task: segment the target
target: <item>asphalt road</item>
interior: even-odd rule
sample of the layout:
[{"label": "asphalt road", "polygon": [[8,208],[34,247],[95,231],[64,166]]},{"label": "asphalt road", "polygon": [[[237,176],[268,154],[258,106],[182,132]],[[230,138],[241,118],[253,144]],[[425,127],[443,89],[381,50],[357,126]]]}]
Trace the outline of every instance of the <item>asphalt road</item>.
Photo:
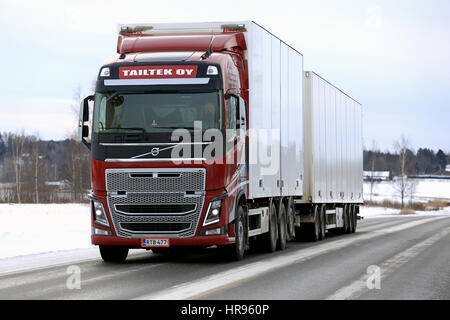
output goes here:
[{"label": "asphalt road", "polygon": [[357,233],[349,235],[336,235],[328,232],[325,240],[317,243],[299,242],[289,242],[286,250],[270,254],[250,252],[242,262],[229,262],[218,256],[214,248],[183,254],[158,255],[144,251],[129,257],[124,264],[106,264],[99,259],[0,275],[0,299],[228,299],[232,300],[297,299],[450,299],[450,217],[387,217],[359,221]]}]

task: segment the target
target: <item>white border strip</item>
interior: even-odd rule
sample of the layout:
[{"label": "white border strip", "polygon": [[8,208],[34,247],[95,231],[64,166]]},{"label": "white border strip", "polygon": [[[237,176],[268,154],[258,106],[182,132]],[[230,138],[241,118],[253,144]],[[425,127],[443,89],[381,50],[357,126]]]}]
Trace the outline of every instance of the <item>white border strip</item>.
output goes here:
[{"label": "white border strip", "polygon": [[167,79],[114,79],[104,80],[104,86],[114,86],[143,85],[178,85],[201,84],[208,84],[210,79],[211,78],[171,78]]}]

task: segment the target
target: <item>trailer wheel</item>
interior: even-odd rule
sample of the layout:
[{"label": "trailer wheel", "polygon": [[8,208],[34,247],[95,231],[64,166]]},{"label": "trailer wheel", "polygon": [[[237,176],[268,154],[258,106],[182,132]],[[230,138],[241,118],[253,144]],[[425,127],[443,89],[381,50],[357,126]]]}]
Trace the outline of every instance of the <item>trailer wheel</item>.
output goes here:
[{"label": "trailer wheel", "polygon": [[344,234],[348,234],[349,232],[349,213],[348,215],[349,205],[347,204],[345,204],[343,211],[343,215],[344,225],[342,229],[342,233]]},{"label": "trailer wheel", "polygon": [[306,230],[309,242],[310,241],[315,242],[319,240],[320,230],[319,205],[314,205],[313,212],[313,223],[309,223],[305,225]]},{"label": "trailer wheel", "polygon": [[326,216],[325,205],[321,205],[319,209],[319,220],[320,224],[319,235],[318,239],[322,241],[325,237],[326,231]]},{"label": "trailer wheel", "polygon": [[292,202],[287,208],[287,216],[286,214],[287,220],[287,240],[290,241],[296,239],[296,230],[297,228],[295,226],[295,210],[294,205]]},{"label": "trailer wheel", "polygon": [[235,232],[235,243],[230,245],[223,246],[219,246],[218,249],[219,254],[224,254],[228,259],[236,261],[242,260],[244,256],[246,245],[246,236],[247,238],[245,212],[242,206],[238,206],[237,217],[234,224]]},{"label": "trailer wheel", "polygon": [[347,211],[348,209],[348,229],[347,233],[349,234],[353,233],[354,227],[353,210],[353,205],[349,205]]},{"label": "trailer wheel", "polygon": [[113,246],[109,246],[101,245],[100,244],[99,249],[102,259],[106,262],[121,263],[125,261],[127,257],[129,249],[127,247]]},{"label": "trailer wheel", "polygon": [[283,250],[286,248],[287,236],[286,212],[286,206],[281,202],[280,202],[278,218],[278,236],[277,247],[279,250]]},{"label": "trailer wheel", "polygon": [[351,222],[351,229],[350,233],[355,233],[356,229],[356,213],[355,206],[353,205],[351,205],[350,210],[351,210],[350,214]]}]

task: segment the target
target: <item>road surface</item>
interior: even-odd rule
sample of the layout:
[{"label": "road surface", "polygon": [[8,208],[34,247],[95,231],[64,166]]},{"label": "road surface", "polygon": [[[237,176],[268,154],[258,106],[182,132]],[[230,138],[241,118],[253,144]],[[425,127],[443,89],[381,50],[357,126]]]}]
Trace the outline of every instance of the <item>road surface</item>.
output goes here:
[{"label": "road surface", "polygon": [[124,264],[106,264],[99,258],[61,263],[57,265],[0,274],[0,299],[213,299],[246,300],[285,299],[289,300],[306,299],[450,299],[450,216],[435,216],[431,217],[387,217],[368,219],[359,222],[357,233],[348,235],[336,235],[328,232],[325,240],[320,242],[289,242],[286,250],[270,254],[251,252],[241,262],[229,262],[218,256],[214,248],[183,254],[158,255],[144,251],[130,256]]}]

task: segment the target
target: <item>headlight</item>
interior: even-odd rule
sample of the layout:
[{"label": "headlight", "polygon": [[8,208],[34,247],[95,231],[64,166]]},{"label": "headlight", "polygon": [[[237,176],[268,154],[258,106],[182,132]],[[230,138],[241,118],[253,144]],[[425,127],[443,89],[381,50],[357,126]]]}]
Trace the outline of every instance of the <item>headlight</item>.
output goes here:
[{"label": "headlight", "polygon": [[222,200],[216,200],[210,202],[206,216],[204,221],[203,226],[207,226],[216,223],[220,221],[220,217],[221,205]]},{"label": "headlight", "polygon": [[97,200],[93,200],[94,218],[95,223],[105,226],[109,227],[109,223],[107,218],[106,215],[102,202],[101,202]]}]

